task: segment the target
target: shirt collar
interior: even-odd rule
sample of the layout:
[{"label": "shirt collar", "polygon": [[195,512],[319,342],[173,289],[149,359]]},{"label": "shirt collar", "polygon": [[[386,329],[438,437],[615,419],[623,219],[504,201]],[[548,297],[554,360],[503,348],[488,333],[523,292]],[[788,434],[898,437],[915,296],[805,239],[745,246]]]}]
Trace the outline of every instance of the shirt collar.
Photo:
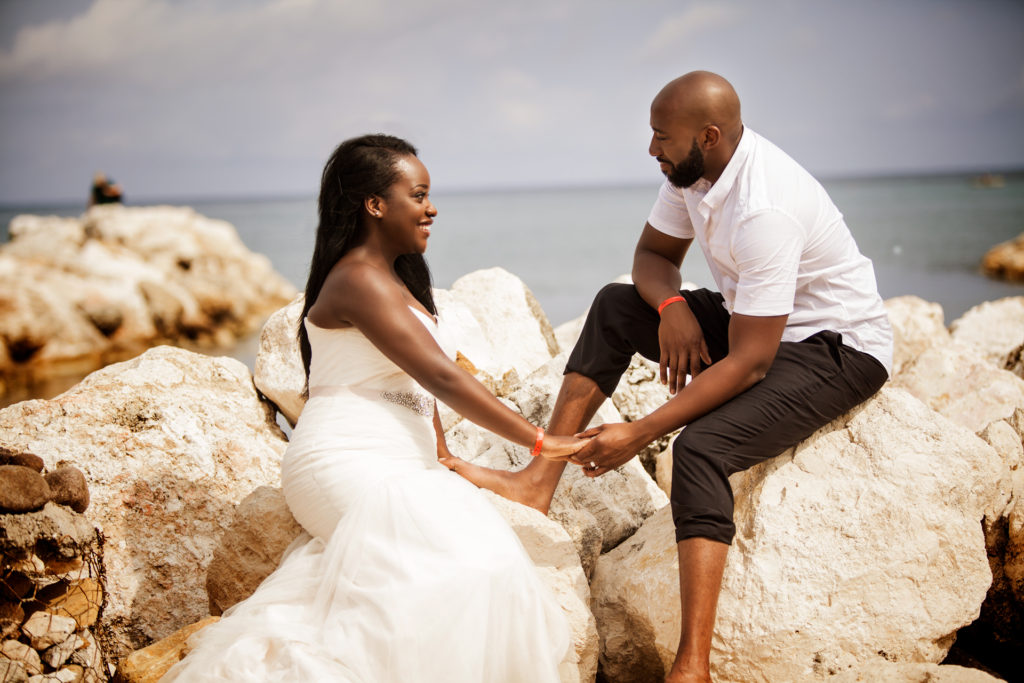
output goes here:
[{"label": "shirt collar", "polygon": [[740,169],[745,163],[754,145],[754,133],[744,126],[740,140],[730,160],[720,176],[710,188],[700,203],[709,210],[717,208],[723,204],[735,181]]}]

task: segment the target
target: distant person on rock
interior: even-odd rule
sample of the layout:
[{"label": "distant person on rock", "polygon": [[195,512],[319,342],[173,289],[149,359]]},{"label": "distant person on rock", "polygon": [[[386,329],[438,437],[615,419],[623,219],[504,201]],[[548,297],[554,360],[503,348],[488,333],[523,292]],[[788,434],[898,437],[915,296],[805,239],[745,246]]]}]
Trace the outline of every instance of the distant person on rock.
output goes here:
[{"label": "distant person on rock", "polygon": [[94,174],[89,202],[89,206],[100,204],[119,203],[123,202],[123,190],[121,186],[108,177],[102,171],[98,171]]},{"label": "distant person on rock", "polygon": [[[710,681],[710,647],[727,551],[735,532],[730,475],[777,455],[874,394],[888,378],[892,360],[892,332],[869,259],[861,255],[841,215],[819,183],[784,152],[742,124],[739,98],[730,83],[716,74],[697,71],[673,80],[658,93],[650,108],[650,150],[666,178],[635,249],[631,284],[610,284],[598,293],[567,365],[548,433],[593,437],[579,453],[567,458],[536,458],[524,470],[510,474],[458,461],[453,468],[472,482],[547,513],[566,460],[580,466],[593,478],[621,466],[655,439],[685,426],[673,444],[671,500],[679,560],[682,620],[680,646],[666,682]],[[631,423],[607,424],[581,432],[614,389],[635,352],[660,363],[660,375],[673,397],[650,415]],[[703,251],[719,291],[680,291],[682,262],[695,238]]]}]

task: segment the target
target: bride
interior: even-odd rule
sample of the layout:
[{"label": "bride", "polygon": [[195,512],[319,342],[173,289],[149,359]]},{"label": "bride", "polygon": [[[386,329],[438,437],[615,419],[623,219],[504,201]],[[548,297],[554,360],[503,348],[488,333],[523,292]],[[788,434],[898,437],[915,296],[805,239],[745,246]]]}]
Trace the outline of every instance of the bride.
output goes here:
[{"label": "bride", "polygon": [[568,624],[550,592],[542,585],[516,536],[477,488],[443,466],[453,462],[444,441],[434,397],[472,421],[540,455],[555,457],[576,452],[583,441],[548,435],[505,406],[451,360],[454,350],[438,319],[424,254],[436,210],[429,197],[430,178],[411,144],[389,135],[371,135],[345,141],[335,150],[323,171],[317,233],[299,335],[310,395],[282,460],[282,485],[289,507],[306,532],[292,545],[278,569],[252,595],[194,637],[194,648],[162,681],[296,681],[522,683],[555,682],[569,642]]}]

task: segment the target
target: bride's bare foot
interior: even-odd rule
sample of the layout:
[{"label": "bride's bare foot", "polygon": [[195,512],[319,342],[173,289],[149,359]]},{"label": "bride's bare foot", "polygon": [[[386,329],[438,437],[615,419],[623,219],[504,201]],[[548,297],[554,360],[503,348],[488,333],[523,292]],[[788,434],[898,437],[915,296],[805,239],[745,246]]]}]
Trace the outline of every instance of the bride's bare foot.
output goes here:
[{"label": "bride's bare foot", "polygon": [[534,508],[547,515],[551,500],[551,494],[546,492],[545,487],[533,481],[528,472],[512,472],[482,467],[453,456],[440,461],[444,465],[479,487],[487,489],[505,498]]}]

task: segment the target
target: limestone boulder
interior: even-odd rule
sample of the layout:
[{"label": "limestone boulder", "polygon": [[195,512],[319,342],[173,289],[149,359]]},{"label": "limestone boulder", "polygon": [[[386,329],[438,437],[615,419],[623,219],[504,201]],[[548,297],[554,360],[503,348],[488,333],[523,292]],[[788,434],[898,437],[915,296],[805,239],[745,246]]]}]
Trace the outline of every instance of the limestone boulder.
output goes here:
[{"label": "limestone boulder", "polygon": [[[454,330],[454,339],[486,345],[481,351],[487,358],[474,357],[474,353],[468,352],[464,354],[477,367],[496,377],[503,377],[508,370],[514,370],[523,378],[558,352],[558,347],[551,324],[530,290],[518,277],[500,268],[490,268],[469,273],[456,280],[449,291],[452,301],[461,304],[472,314],[482,333],[481,337],[463,332],[458,326]],[[439,304],[439,311],[445,315],[445,307]]]},{"label": "limestone boulder", "polygon": [[586,318],[586,312],[584,314],[576,318],[566,322],[554,328],[554,335],[560,352],[568,353],[572,351],[582,331]]},{"label": "limestone boulder", "polygon": [[134,652],[120,663],[114,680],[120,683],[156,683],[179,661],[190,651],[189,638],[207,626],[218,621],[220,616],[210,616],[196,622],[186,625],[156,642]]},{"label": "limestone boulder", "polygon": [[949,344],[950,335],[945,325],[943,309],[939,304],[926,301],[918,296],[907,295],[888,299],[884,303],[893,330],[894,342],[893,375],[898,374],[904,366],[931,346]]},{"label": "limestone boulder", "polygon": [[10,224],[11,241],[0,246],[0,337],[4,341],[0,361],[0,377],[5,387],[38,382],[56,376],[86,372],[104,364],[130,357],[147,347],[163,343],[225,345],[256,330],[267,316],[294,296],[295,288],[274,271],[266,257],[247,250],[229,223],[211,220],[183,207],[130,207],[107,205],[93,207],[79,219],[17,215]]},{"label": "limestone boulder", "polygon": [[1017,651],[1024,646],[1024,465],[1024,445],[1022,441],[1024,422],[1024,408],[1018,408],[1008,422],[1001,420],[989,424],[979,435],[997,452],[1003,462],[1003,473],[998,485],[997,495],[991,502],[984,519],[984,528],[993,580],[979,617],[965,636],[969,639],[990,641],[1005,649]]},{"label": "limestone boulder", "polygon": [[[898,662],[940,662],[960,629],[975,620],[991,580],[981,523],[1001,476],[1001,460],[991,447],[968,430],[944,418],[902,390],[887,386],[867,403],[834,421],[794,448],[733,480],[737,535],[729,551],[713,642],[712,665],[716,681],[816,681],[881,657]],[[599,558],[592,582],[592,605],[602,639],[602,665],[610,681],[659,681],[673,660],[680,632],[676,551],[670,510],[657,511],[629,540]]]},{"label": "limestone boulder", "polygon": [[116,659],[207,615],[205,573],[217,541],[232,520],[234,507],[258,486],[279,482],[279,459],[286,443],[271,406],[257,394],[246,366],[235,360],[201,355],[170,347],[157,347],[132,360],[96,371],[70,390],[53,399],[25,401],[0,410],[0,437],[8,448],[38,454],[50,469],[62,461],[83,471],[91,494],[89,517],[100,526],[106,538],[103,559],[109,599],[100,625]]},{"label": "limestone boulder", "polygon": [[983,303],[972,308],[950,325],[951,336],[954,340],[972,349],[999,368],[1013,371],[1024,379],[1024,363],[1021,363],[1022,350],[1024,350],[1024,296],[1017,296]]},{"label": "limestone boulder", "polygon": [[840,673],[828,678],[828,683],[997,683],[1002,680],[978,669],[952,665],[942,665],[931,663],[908,663],[879,660]]},{"label": "limestone boulder", "polygon": [[211,615],[220,615],[228,608],[252,594],[256,588],[278,565],[286,549],[303,530],[291,514],[281,489],[273,486],[259,486],[237,506],[231,527],[222,536],[215,550],[207,571],[206,586]]},{"label": "limestone boulder", "polygon": [[990,422],[1009,418],[1018,407],[1024,406],[1024,380],[1010,372],[997,367],[969,348],[957,343],[941,346],[931,346],[905,365],[892,381],[943,415],[973,432],[982,431]]},{"label": "limestone boulder", "polygon": [[981,265],[983,272],[990,276],[1011,281],[1024,282],[1024,233],[1013,239],[996,245],[990,249],[983,257]]},{"label": "limestone boulder", "polygon": [[253,375],[255,387],[274,404],[290,424],[294,426],[305,403],[305,370],[303,366],[297,338],[299,320],[304,304],[304,296],[300,293],[291,303],[272,314],[262,328],[259,341],[259,347],[254,367]]},{"label": "limestone boulder", "polygon": [[[622,376],[612,396],[612,401],[624,420],[631,422],[644,417],[663,405],[672,397],[666,386],[660,382],[660,365],[636,354]],[[646,446],[638,455],[638,460],[653,477],[657,473],[657,456],[667,450],[673,438],[678,434],[676,430],[657,439]],[[666,489],[667,484],[659,481],[659,485]]]}]

